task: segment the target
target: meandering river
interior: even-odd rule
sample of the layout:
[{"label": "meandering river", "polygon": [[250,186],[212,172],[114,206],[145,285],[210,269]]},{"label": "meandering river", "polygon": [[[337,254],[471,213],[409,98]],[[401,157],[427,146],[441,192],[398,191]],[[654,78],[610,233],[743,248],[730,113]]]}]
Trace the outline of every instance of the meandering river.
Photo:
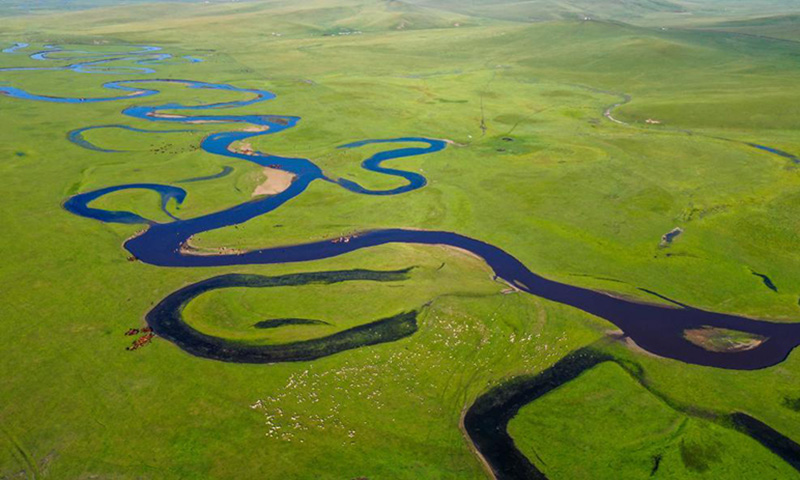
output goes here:
[{"label": "meandering river", "polygon": [[[421,174],[381,166],[387,160],[432,154],[446,148],[447,141],[418,137],[366,140],[344,145],[339,148],[357,148],[367,144],[396,145],[419,144],[382,151],[363,161],[363,168],[405,180],[402,186],[385,190],[370,190],[349,180],[328,178],[311,160],[253,152],[248,154],[236,152],[232,144],[264,135],[274,135],[297,125],[300,119],[294,116],[213,114],[223,109],[256,104],[275,98],[271,92],[189,80],[130,80],[105,83],[106,88],[125,91],[125,95],[76,99],[33,94],[14,87],[0,87],[0,91],[14,98],[64,103],[103,102],[157,95],[154,85],[161,83],[182,85],[187,88],[225,90],[251,95],[247,100],[188,106],[172,103],[156,106],[132,106],[121,111],[124,115],[149,122],[192,124],[207,122],[241,125],[245,129],[209,134],[201,143],[202,149],[211,154],[273,167],[292,173],[295,177],[289,188],[275,195],[260,198],[202,216],[159,224],[131,212],[109,211],[90,207],[91,202],[109,193],[127,189],[149,189],[161,194],[164,206],[170,198],[182,203],[187,193],[180,187],[156,184],[131,184],[114,186],[76,195],[65,201],[64,208],[77,215],[106,222],[149,224],[148,230],[125,243],[125,248],[143,262],[165,267],[202,267],[303,262],[328,258],[379,245],[398,243],[445,245],[464,249],[483,259],[500,278],[524,292],[577,308],[610,321],[642,348],[657,355],[689,363],[732,369],[759,369],[779,363],[800,343],[800,324],[778,323],[713,312],[686,306],[669,306],[641,303],[545,278],[534,273],[511,254],[496,246],[452,232],[409,229],[382,229],[360,232],[347,242],[339,242],[337,238],[304,244],[270,247],[236,254],[196,255],[184,248],[191,237],[208,231],[240,224],[275,210],[300,195],[315,181],[331,182],[359,195],[399,195],[425,187],[426,179]],[[709,327],[741,331],[767,338],[761,345],[750,350],[726,353],[709,351],[686,340],[684,331]]]},{"label": "meandering river", "polygon": [[[258,104],[276,97],[269,91],[191,80],[155,79],[114,81],[103,84],[116,94],[104,97],[58,97],[10,86],[0,86],[0,92],[10,101],[38,101],[76,104],[110,102],[156,96],[158,84],[178,85],[193,89],[226,91],[250,97],[244,100],[194,105],[167,103],[157,106],[130,106],[121,111],[124,116],[151,123],[191,125],[207,123],[241,126],[238,130],[213,133],[202,139],[201,148],[209,154],[284,170],[295,176],[287,190],[194,218],[178,219],[166,209],[170,199],[182,204],[187,192],[178,186],[147,183],[117,185],[82,193],[65,200],[64,208],[73,214],[97,221],[147,225],[145,232],[125,242],[126,250],[143,262],[164,267],[204,267],[305,262],[329,258],[380,245],[398,243],[453,246],[471,252],[490,265],[496,276],[525,293],[568,305],[612,322],[640,347],[654,354],[688,363],[730,369],[760,369],[780,363],[800,342],[800,324],[778,323],[713,312],[682,305],[669,306],[640,303],[542,277],[500,247],[453,232],[410,229],[376,229],[358,233],[345,242],[334,239],[295,245],[275,246],[234,254],[198,255],[185,248],[191,237],[208,231],[237,225],[279,209],[316,181],[329,182],[359,195],[404,195],[426,186],[426,178],[418,173],[382,166],[388,160],[435,154],[448,146],[445,140],[417,137],[361,140],[338,148],[353,148],[378,144],[387,148],[363,161],[362,168],[403,180],[399,187],[374,191],[347,179],[330,178],[309,159],[279,156],[258,152],[238,153],[232,146],[237,142],[282,132],[299,124],[299,117],[280,115],[233,115],[225,112],[233,108]],[[192,354],[212,357],[220,361],[249,362],[306,360],[380,342],[360,340],[361,331],[351,332],[347,339],[334,339],[340,347],[303,354],[303,347],[295,345],[290,355],[253,351],[251,347],[200,334],[181,321],[180,311],[189,299],[211,289],[244,284],[272,285],[262,277],[237,276],[207,280],[179,290],[163,301],[147,318],[155,332]],[[171,216],[171,222],[159,223],[131,212],[96,209],[89,204],[106,194],[127,189],[149,189],[161,195],[163,209]],[[684,331],[706,327],[740,331],[767,338],[754,349],[732,352],[712,352],[685,340]],[[169,57],[154,54],[156,47],[142,47],[136,51],[97,57],[83,51],[77,63],[50,69],[64,69],[95,74],[99,65],[126,59],[140,65],[157,63]],[[370,325],[391,330],[379,341],[389,341],[412,334],[416,329],[415,312],[406,312],[397,318],[380,320]],[[82,136],[87,130],[101,128],[125,128],[146,134],[147,130],[113,124],[77,128],[68,137],[79,146],[112,154],[116,149],[94,146]],[[30,57],[44,60],[66,51],[52,46]],[[113,74],[133,68],[139,73],[150,73],[150,67],[116,67]],[[202,354],[209,351],[201,342],[214,344],[213,355]],[[753,144],[763,151],[780,155],[785,153]],[[11,54],[23,46],[4,50]]]}]

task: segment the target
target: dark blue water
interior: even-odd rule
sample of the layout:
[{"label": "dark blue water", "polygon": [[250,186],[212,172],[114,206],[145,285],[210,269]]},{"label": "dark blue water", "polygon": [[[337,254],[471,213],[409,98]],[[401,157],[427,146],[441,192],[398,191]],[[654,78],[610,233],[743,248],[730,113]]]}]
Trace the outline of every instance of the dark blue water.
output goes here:
[{"label": "dark blue water", "polygon": [[109,82],[103,85],[107,88],[129,92],[124,95],[119,95],[107,97],[86,98],[84,97],[56,97],[31,93],[19,88],[10,86],[0,86],[0,94],[15,98],[29,100],[43,101],[55,103],[80,104],[85,103],[98,103],[114,101],[125,99],[140,98],[158,94],[158,90],[153,90],[142,88],[135,88],[126,86],[126,84],[134,81],[129,81],[125,82]]},{"label": "dark blue water", "polygon": [[667,245],[671,244],[674,239],[683,233],[683,229],[677,228],[673,230],[669,232],[668,232],[663,236],[662,241],[665,245]]},{"label": "dark blue water", "polygon": [[216,174],[196,177],[180,180],[176,183],[192,183],[222,178],[228,175],[233,172],[233,168],[229,166],[224,166],[220,172]]},{"label": "dark blue water", "polygon": [[383,167],[381,165],[384,161],[393,159],[433,153],[443,150],[447,144],[442,141],[432,141],[428,139],[417,137],[406,137],[387,140],[366,140],[343,145],[337,148],[347,149],[359,147],[364,145],[399,142],[412,142],[427,143],[428,147],[420,148],[406,148],[387,151],[378,153],[365,160],[361,165],[364,169],[378,173],[404,178],[408,184],[389,190],[375,190],[367,189],[347,179],[339,179],[335,182],[348,190],[356,193],[376,195],[394,195],[411,191],[424,187],[427,182],[426,178],[418,173]]},{"label": "dark blue water", "polygon": [[[588,346],[570,353],[550,367],[535,375],[523,375],[508,379],[479,396],[464,415],[464,428],[478,451],[490,466],[496,480],[547,480],[546,474],[530,461],[518,448],[507,429],[508,423],[516,416],[520,409],[577,378],[598,365],[608,362],[616,363],[644,388],[681,414],[707,421],[712,421],[723,427],[732,429],[753,438],[800,472],[800,445],[778,431],[784,429],[785,425],[776,425],[777,430],[753,417],[741,412],[726,413],[708,410],[698,406],[674,402],[662,392],[653,389],[643,372],[641,365],[625,360],[618,359],[606,352]],[[540,458],[540,465],[546,469],[546,465]],[[656,457],[656,467],[660,460]]]},{"label": "dark blue water", "polygon": [[[95,52],[74,49],[52,45],[47,45],[42,49],[30,55],[31,59],[39,61],[50,61],[50,63],[68,63],[64,65],[59,65],[44,67],[14,67],[0,68],[0,72],[29,71],[50,71],[65,70],[80,73],[103,74],[151,74],[157,71],[144,65],[164,64],[175,57],[169,53],[161,52],[162,48],[153,46],[132,46],[127,50],[115,52]],[[30,45],[26,43],[18,43],[1,51],[11,55]],[[179,57],[191,63],[198,63],[204,60],[188,56]],[[122,62],[130,62],[140,67],[129,66],[110,65]]]},{"label": "dark blue water", "polygon": [[124,190],[141,189],[149,190],[159,193],[161,200],[161,209],[174,220],[179,220],[167,210],[168,202],[174,199],[177,204],[182,204],[186,196],[186,191],[178,187],[156,184],[141,183],[122,185],[104,188],[83,194],[71,197],[64,203],[64,208],[68,211],[77,215],[109,223],[138,224],[155,224],[156,222],[142,217],[134,213],[122,211],[113,211],[93,208],[88,205],[92,202],[110,193]]},{"label": "dark blue water", "polygon": [[196,130],[189,129],[155,130],[142,129],[125,125],[114,124],[112,125],[105,125],[85,127],[74,130],[68,133],[67,138],[73,143],[84,148],[105,153],[120,153],[126,151],[120,150],[103,148],[93,144],[85,139],[83,134],[88,131],[103,129],[120,129],[140,133],[165,133],[192,132]]},{"label": "dark blue water", "polygon": [[[447,146],[445,141],[418,137],[365,140],[344,145],[339,148],[357,148],[365,145],[380,144],[390,148],[367,159],[362,165],[367,170],[400,178],[405,182],[399,187],[383,190],[367,189],[350,180],[328,178],[311,160],[260,153],[246,155],[228,150],[234,142],[265,135],[274,135],[297,125],[300,119],[293,116],[248,114],[244,115],[216,114],[234,107],[249,106],[275,98],[271,92],[197,81],[163,80],[130,80],[105,83],[106,88],[123,91],[124,95],[88,98],[63,98],[31,93],[15,87],[0,87],[0,92],[17,99],[77,104],[103,102],[152,96],[159,93],[152,85],[159,83],[182,85],[187,88],[222,90],[250,95],[247,100],[195,105],[166,104],[155,106],[136,105],[122,110],[124,115],[140,120],[171,123],[210,122],[247,127],[265,127],[260,131],[237,131],[212,133],[200,145],[208,153],[281,169],[294,174],[296,178],[287,190],[275,195],[261,198],[195,218],[158,223],[131,212],[109,211],[90,207],[91,202],[109,193],[123,189],[142,188],[159,192],[165,212],[168,201],[183,202],[185,190],[165,185],[139,184],[116,186],[76,195],[65,202],[65,209],[77,215],[105,222],[148,224],[146,232],[125,242],[125,248],[143,262],[164,267],[202,267],[303,262],[328,258],[375,246],[396,243],[446,245],[464,249],[482,258],[494,271],[496,275],[524,292],[571,306],[605,319],[619,327],[642,348],[657,355],[694,364],[733,369],[759,369],[780,363],[800,342],[800,324],[782,324],[711,312],[680,305],[673,307],[638,303],[548,279],[535,274],[508,252],[487,243],[452,232],[403,229],[384,229],[362,232],[346,242],[332,240],[260,249],[237,255],[193,255],[181,250],[193,235],[242,223],[275,210],[301,194],[314,181],[331,182],[359,195],[405,195],[426,185],[426,178],[419,173],[382,166],[387,161],[439,152]],[[751,350],[732,353],[709,352],[685,340],[684,330],[706,326],[736,330],[768,337],[762,345]],[[181,116],[163,117],[168,111],[181,111]]]},{"label": "dark blue water", "polygon": [[788,159],[796,164],[800,164],[800,159],[795,155],[785,151],[770,147],[754,143],[746,142],[749,146],[771,153]]},{"label": "dark blue water", "polygon": [[755,276],[759,277],[762,281],[765,286],[771,290],[775,292],[779,292],[777,287],[774,283],[769,276],[751,270],[751,273]]}]

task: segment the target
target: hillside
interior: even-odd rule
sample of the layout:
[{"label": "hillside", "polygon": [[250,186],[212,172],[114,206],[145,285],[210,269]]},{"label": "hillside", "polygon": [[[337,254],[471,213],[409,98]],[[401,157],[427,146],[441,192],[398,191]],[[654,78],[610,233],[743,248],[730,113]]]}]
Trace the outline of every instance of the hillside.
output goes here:
[{"label": "hillside", "polygon": [[87,35],[113,35],[123,32],[159,32],[165,29],[209,28],[259,36],[270,36],[274,33],[282,35],[333,35],[366,32],[447,28],[493,23],[491,20],[479,19],[462,14],[399,1],[343,0],[332,2],[324,0],[310,0],[299,5],[284,1],[254,1],[247,2],[199,3],[195,2],[178,5],[171,3],[140,3],[118,6],[105,6],[79,11],[40,12],[36,15],[0,18],[0,23],[6,23],[8,32],[18,31],[24,36],[29,22],[52,32],[83,32]]},{"label": "hillside", "polygon": [[710,19],[738,19],[751,17],[755,15],[776,15],[794,12],[798,6],[792,0],[764,0],[757,2],[737,0],[530,0],[517,1],[513,0],[408,0],[412,3],[445,9],[475,16],[515,21],[538,21],[560,19],[581,19],[587,17],[598,19],[623,21],[647,25],[682,25]]},{"label": "hillside", "polygon": [[761,17],[730,21],[724,21],[703,25],[696,27],[712,31],[723,31],[740,33],[747,35],[762,36],[795,41],[800,41],[800,15],[780,15],[776,16]]},{"label": "hillside", "polygon": [[[630,22],[645,25],[690,25],[699,23],[751,21],[753,17],[779,17],[792,14],[797,5],[790,0],[762,0],[757,3],[739,0],[516,0],[338,0],[334,2],[315,0],[292,2],[285,0],[172,0],[165,2],[150,0],[7,0],[0,4],[0,14],[18,15],[54,12],[84,12],[88,10],[115,7],[123,11],[127,9],[160,9],[157,4],[177,4],[172,10],[180,9],[183,18],[220,11],[288,13],[297,11],[326,10],[334,11],[342,7],[368,12],[374,16],[371,22],[356,26],[360,28],[436,28],[454,23],[461,23],[466,17],[520,22],[535,22],[553,20],[568,20],[589,18]],[[765,18],[752,25],[729,25],[736,28],[760,27],[756,23],[773,21]],[[343,18],[352,14],[340,16],[346,26],[348,22]],[[787,31],[793,26],[784,26]],[[121,23],[127,15],[123,13]]]}]

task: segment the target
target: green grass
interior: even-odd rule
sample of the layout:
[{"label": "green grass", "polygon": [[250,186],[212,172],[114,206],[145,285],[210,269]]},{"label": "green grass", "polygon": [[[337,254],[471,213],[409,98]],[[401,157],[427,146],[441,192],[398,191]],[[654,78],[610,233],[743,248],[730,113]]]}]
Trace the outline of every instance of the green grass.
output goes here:
[{"label": "green grass", "polygon": [[509,431],[524,454],[555,478],[751,478],[767,474],[772,478],[798,478],[798,473],[755,441],[744,435],[709,422],[682,414],[652,395],[615,363],[604,363],[585,373],[581,377],[523,408],[509,425]]},{"label": "green grass", "polygon": [[[322,284],[293,287],[277,287],[261,289],[233,288],[211,291],[193,300],[183,312],[187,323],[204,333],[225,338],[272,343],[280,343],[289,340],[303,340],[332,334],[374,320],[421,308],[432,299],[453,294],[489,295],[498,293],[505,285],[487,281],[488,271],[483,275],[473,275],[483,267],[478,260],[459,252],[436,248],[431,251],[423,251],[406,281],[386,282],[353,281],[329,285]],[[286,318],[297,314],[300,318],[321,319],[330,325],[300,326],[271,331],[255,329],[253,325],[259,321],[271,318]]]},{"label": "green grass", "polygon": [[[421,136],[451,139],[459,144],[437,154],[386,163],[425,174],[426,188],[393,197],[363,197],[319,181],[283,208],[239,226],[205,233],[193,240],[200,247],[252,248],[323,239],[379,226],[452,230],[500,246],[546,277],[655,302],[640,286],[697,307],[781,321],[797,321],[800,284],[798,169],[785,159],[712,136],[755,142],[800,154],[797,48],[790,42],[710,30],[703,24],[656,12],[610,21],[564,21],[587,5],[557,4],[553,22],[530,23],[518,9],[462,2],[415,5],[355,0],[337,2],[257,2],[132,6],[0,18],[0,42],[67,43],[105,51],[117,44],[156,44],[177,55],[200,55],[205,63],[161,66],[152,78],[194,79],[275,91],[278,99],[232,112],[301,115],[297,128],[252,142],[259,151],[310,158],[332,177],[348,178],[373,189],[399,186],[402,180],[361,170],[358,164],[381,147],[335,150],[336,146],[361,139]],[[160,86],[162,95],[129,101],[68,106],[0,98],[1,248],[7,259],[0,268],[3,382],[0,391],[0,478],[24,472],[47,478],[484,478],[482,467],[459,430],[460,415],[476,396],[511,376],[542,371],[568,352],[602,338],[613,326],[572,309],[518,294],[503,295],[484,264],[444,248],[389,245],[309,264],[170,270],[127,261],[121,245],[139,226],[106,225],[69,215],[60,205],[71,194],[124,183],[167,183],[235,168],[226,178],[188,184],[185,204],[169,210],[181,218],[195,217],[248,201],[262,176],[259,166],[206,154],[194,148],[204,135],[230,126],[197,125],[194,133],[138,134],[121,130],[89,131],[88,141],[129,152],[104,155],[67,143],[66,132],[84,126],[122,123],[145,128],[176,127],[135,121],[118,113],[129,104],[202,103],[240,98],[228,93]],[[613,366],[603,366],[527,408],[512,424],[512,433],[526,453],[543,455],[550,478],[600,478],[621,470],[634,476],[649,476],[652,457],[663,450],[661,478],[750,478],[763,467],[783,479],[795,473],[742,434],[677,413]],[[419,266],[398,286],[362,283],[210,292],[189,304],[186,321],[206,332],[267,342],[313,338],[425,305],[418,332],[406,339],[299,364],[234,365],[198,359],[159,339],[138,352],[126,352],[126,329],[140,325],[151,306],[179,287],[222,273],[279,274],[353,268],[398,269]],[[735,372],[689,366],[617,348],[614,354],[641,362],[652,389],[682,404],[721,412],[744,411],[800,442],[798,356],[765,371]],[[132,75],[82,75],[70,72],[0,72],[0,82],[49,95],[107,96],[100,84]],[[109,195],[94,204],[167,222],[155,193],[130,190]],[[252,329],[265,318],[311,318],[334,324]],[[604,108],[620,101],[620,93],[633,99],[613,113],[629,127],[604,119]],[[0,56],[0,67],[41,65],[19,54]],[[751,2],[727,13],[724,22],[754,19]],[[667,248],[659,248],[661,236],[679,225],[685,232]],[[787,13],[786,2],[771,2],[758,16]],[[769,291],[750,269],[770,276],[779,292]],[[753,24],[745,32],[770,36],[772,27]],[[703,19],[721,19],[720,12],[704,6]],[[360,30],[360,35],[321,36],[344,29]],[[481,133],[481,104],[488,130]]]},{"label": "green grass", "polygon": [[794,41],[800,40],[800,32],[797,30],[800,25],[800,16],[795,13],[793,14],[768,16],[764,16],[755,18],[739,19],[718,22],[705,26],[706,29],[729,31],[739,33],[746,35],[769,37]]}]

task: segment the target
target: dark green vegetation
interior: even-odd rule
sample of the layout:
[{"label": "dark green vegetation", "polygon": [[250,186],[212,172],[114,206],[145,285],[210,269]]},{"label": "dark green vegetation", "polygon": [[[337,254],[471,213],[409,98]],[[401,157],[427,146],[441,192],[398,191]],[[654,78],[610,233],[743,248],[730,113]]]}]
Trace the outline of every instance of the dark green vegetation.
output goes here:
[{"label": "dark green vegetation", "polygon": [[[398,180],[362,171],[358,163],[380,147],[343,151],[334,146],[361,139],[415,135],[452,139],[458,144],[434,156],[402,160],[398,167],[425,172],[427,188],[400,197],[363,198],[322,182],[276,213],[195,239],[197,247],[242,249],[328,238],[371,227],[411,227],[452,230],[498,245],[548,277],[650,301],[663,301],[638,289],[642,287],[693,306],[783,321],[797,320],[800,288],[800,177],[794,162],[721,137],[800,152],[800,60],[796,40],[791,2],[679,2],[694,14],[675,13],[662,2],[530,2],[499,6],[493,2],[334,1],[138,5],[0,18],[0,41],[71,44],[107,51],[120,44],[155,44],[175,54],[203,56],[205,63],[164,65],[153,78],[190,78],[274,90],[279,99],[241,112],[303,116],[298,128],[253,144],[259,150],[314,159],[326,172],[376,188],[395,187]],[[197,132],[140,135],[123,129],[87,132],[90,142],[131,151],[115,155],[84,150],[65,141],[66,132],[82,126],[119,123],[123,103],[71,106],[0,99],[0,170],[2,174],[2,317],[0,409],[0,477],[71,478],[484,478],[484,471],[458,426],[463,412],[478,397],[509,378],[540,373],[571,352],[608,336],[609,325],[573,309],[503,291],[480,262],[458,252],[433,247],[385,246],[313,264],[213,269],[162,269],[127,260],[119,245],[139,227],[100,224],[71,216],[59,207],[73,193],[125,182],[173,182],[218,174],[226,164],[235,169],[224,178],[184,184],[190,196],[173,214],[188,218],[246,201],[264,177],[257,167],[227,162],[195,150],[200,138],[219,127],[197,124]],[[786,461],[721,419],[740,411],[800,441],[800,365],[796,352],[782,364],[759,372],[735,372],[683,365],[611,344],[607,354],[641,365],[646,385],[616,364],[603,364],[523,408],[510,425],[510,434],[525,456],[551,478],[699,478],[798,478]],[[407,280],[216,290],[187,304],[184,319],[205,334],[274,345],[319,338],[418,309],[417,333],[398,341],[354,349],[309,362],[274,365],[240,365],[197,359],[160,338],[141,351],[126,353],[128,327],[138,327],[157,302],[182,287],[222,274],[277,276],[315,271],[404,269],[415,265]],[[99,96],[101,82],[132,75],[82,75],[71,72],[7,72],[0,81],[41,93]],[[104,198],[97,204],[168,222],[154,193],[129,190]],[[229,95],[168,87],[155,103],[225,101]],[[258,321],[285,318],[319,319],[332,324],[253,329]],[[23,54],[0,55],[0,67],[41,65]],[[685,231],[669,248],[659,248],[660,236],[678,226]],[[627,93],[632,99],[612,112],[619,125],[602,116],[607,106],[620,103]],[[772,292],[751,270],[768,276],[779,289]]]},{"label": "dark green vegetation", "polygon": [[[792,478],[796,475],[789,465],[773,466],[772,455],[777,454],[796,467],[800,446],[747,414],[737,412],[729,415],[682,405],[660,391],[653,391],[638,365],[629,362],[607,363],[609,359],[589,350],[582,350],[556,364],[552,369],[560,372],[565,368],[580,369],[581,377],[538,402],[530,403],[511,423],[510,431],[523,439],[518,446],[538,465],[545,465],[552,477],[581,478],[588,476],[627,478],[645,478],[649,476],[668,478],[685,475],[695,478],[743,478],[758,477],[766,471],[773,471],[776,478]],[[603,428],[612,442],[604,441],[586,432]],[[552,442],[530,441],[555,434],[557,439]],[[582,362],[574,362],[577,355],[584,356]],[[525,386],[526,380],[520,379],[518,385]],[[528,383],[540,380],[534,377]]]},{"label": "dark green vegetation", "polygon": [[[488,458],[503,468],[495,470],[498,478],[545,478],[543,470],[554,471],[567,478],[580,478],[617,475],[621,478],[642,478],[648,470],[653,477],[662,467],[673,471],[681,469],[670,464],[679,451],[683,468],[695,474],[709,474],[711,478],[718,478],[725,472],[738,470],[743,477],[756,476],[770,463],[770,454],[751,441],[747,449],[751,454],[751,464],[743,467],[736,455],[721,455],[727,446],[719,444],[732,435],[719,427],[731,429],[750,437],[771,452],[780,456],[796,469],[800,466],[800,446],[773,429],[746,414],[738,412],[729,415],[680,404],[662,392],[652,389],[640,365],[626,358],[619,358],[590,346],[573,352],[538,375],[517,377],[479,397],[464,417],[466,429]],[[566,444],[534,440],[550,438],[557,430],[560,436],[567,431],[572,439]],[[522,438],[519,451],[508,434],[496,434],[507,429],[510,419],[513,423],[509,432]],[[594,428],[605,430],[611,442],[590,438]],[[747,440],[734,436],[728,451],[747,444]],[[794,475],[789,467],[783,466],[780,476]],[[578,462],[587,452],[592,457],[590,462]],[[705,435],[691,435],[696,425]],[[640,391],[634,387],[636,381],[645,391]],[[619,408],[619,401],[627,402],[624,408]],[[633,446],[636,453],[624,451]],[[644,459],[649,455],[652,461],[650,465]],[[619,368],[609,368],[608,361]]]},{"label": "dark green vegetation", "polygon": [[752,19],[740,20],[722,21],[710,24],[705,27],[709,30],[714,31],[724,31],[735,32],[743,34],[762,37],[766,36],[779,39],[784,39],[790,41],[800,41],[800,15],[794,14],[767,16]]},{"label": "dark green vegetation", "polygon": [[322,325],[328,323],[319,320],[292,318],[286,318],[284,319],[273,319],[261,321],[254,324],[254,327],[263,329],[268,328],[277,328],[289,325]]},{"label": "dark green vegetation", "polygon": [[[241,288],[293,287],[314,284],[328,284],[351,281],[376,281],[380,282],[406,280],[408,270],[389,272],[354,270],[295,274],[276,277],[231,274],[211,278],[183,288],[169,295],[147,314],[147,323],[157,335],[170,341],[196,356],[229,362],[248,363],[270,363],[308,361],[356,348],[399,340],[417,331],[417,312],[404,312],[391,317],[364,324],[322,337],[279,344],[261,344],[208,335],[187,324],[183,318],[183,310],[192,300],[205,293],[220,289]],[[323,322],[295,319],[285,319],[282,324],[326,324]]]}]

